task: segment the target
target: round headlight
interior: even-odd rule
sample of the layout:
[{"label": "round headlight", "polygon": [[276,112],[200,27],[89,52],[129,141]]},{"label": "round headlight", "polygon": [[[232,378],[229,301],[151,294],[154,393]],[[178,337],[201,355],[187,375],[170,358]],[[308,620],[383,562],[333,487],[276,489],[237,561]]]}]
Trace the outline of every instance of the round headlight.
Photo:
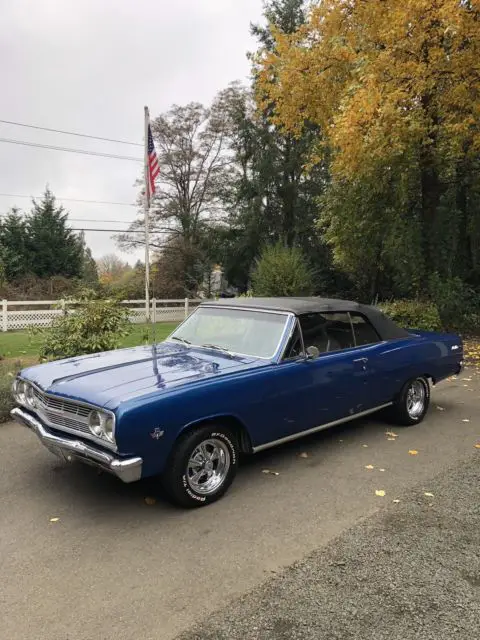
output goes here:
[{"label": "round headlight", "polygon": [[88,421],[89,427],[91,432],[98,437],[102,437],[104,434],[103,423],[101,414],[99,412],[94,410],[89,415]]},{"label": "round headlight", "polygon": [[112,417],[110,416],[106,416],[104,424],[104,434],[107,439],[111,442],[114,440],[113,435],[114,421]]},{"label": "round headlight", "polygon": [[31,408],[35,408],[36,400],[34,389],[32,385],[26,384],[25,387],[25,398],[26,402]]},{"label": "round headlight", "polygon": [[25,397],[26,385],[24,381],[20,380],[16,380],[14,384],[14,388],[13,389],[15,400],[20,404],[24,404],[26,399]]}]

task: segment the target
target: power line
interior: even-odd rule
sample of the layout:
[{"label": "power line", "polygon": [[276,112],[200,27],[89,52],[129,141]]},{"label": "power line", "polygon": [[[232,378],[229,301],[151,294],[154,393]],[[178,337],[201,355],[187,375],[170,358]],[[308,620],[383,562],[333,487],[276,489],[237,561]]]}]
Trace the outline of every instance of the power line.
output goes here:
[{"label": "power line", "polygon": [[143,162],[143,160],[139,158],[105,153],[78,149],[74,149],[41,144],[16,140],[12,139],[0,138],[0,142],[2,142],[27,146],[47,149],[80,154],[93,156],[97,156],[138,162]]},{"label": "power line", "polygon": [[[138,221],[129,221],[110,219],[92,219],[76,218],[72,218],[68,217],[67,222],[73,221],[74,222],[92,222],[107,223],[111,223],[132,224]],[[9,214],[0,214],[0,218],[7,218]]]},{"label": "power line", "polygon": [[146,234],[144,229],[137,230],[115,229],[109,229],[87,228],[74,228],[68,227],[69,230],[74,231],[100,232],[120,233],[124,234],[137,233]]},{"label": "power line", "polygon": [[98,140],[134,146],[144,146],[140,143],[136,143],[122,140],[106,138],[92,135],[69,131],[64,130],[60,130],[39,126],[16,122],[15,121],[3,120],[0,119],[0,123],[29,128],[63,134]]},{"label": "power line", "polygon": [[[120,202],[106,201],[86,200],[82,199],[64,198],[60,196],[54,196],[58,200],[73,202],[95,204],[103,204],[125,206],[129,206],[136,207],[137,205],[133,203]],[[43,195],[38,196],[34,196],[15,194],[0,193],[0,197],[23,198],[31,199],[32,198],[42,199]]]}]

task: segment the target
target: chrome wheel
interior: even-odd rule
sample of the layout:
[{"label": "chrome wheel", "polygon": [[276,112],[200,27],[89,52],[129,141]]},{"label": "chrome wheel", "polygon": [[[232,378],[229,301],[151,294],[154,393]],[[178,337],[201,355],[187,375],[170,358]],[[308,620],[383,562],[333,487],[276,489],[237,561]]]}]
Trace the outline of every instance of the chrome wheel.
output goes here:
[{"label": "chrome wheel", "polygon": [[410,418],[416,419],[421,415],[425,408],[426,392],[425,384],[420,378],[412,382],[407,392],[406,404],[407,411]]},{"label": "chrome wheel", "polygon": [[230,453],[225,443],[216,438],[211,438],[205,440],[195,447],[188,461],[186,477],[187,482],[192,491],[198,494],[207,495],[216,492],[226,479],[231,463]]}]

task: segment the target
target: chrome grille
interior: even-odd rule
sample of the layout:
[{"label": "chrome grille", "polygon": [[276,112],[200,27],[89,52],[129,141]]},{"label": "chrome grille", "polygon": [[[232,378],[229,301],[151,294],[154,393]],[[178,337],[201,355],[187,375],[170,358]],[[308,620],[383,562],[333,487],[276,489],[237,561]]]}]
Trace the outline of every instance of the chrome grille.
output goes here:
[{"label": "chrome grille", "polygon": [[91,435],[88,425],[88,416],[92,410],[90,407],[81,405],[74,402],[64,400],[61,398],[56,398],[46,395],[33,386],[36,402],[35,411],[49,424],[54,427],[61,428],[86,434]]},{"label": "chrome grille", "polygon": [[91,410],[90,408],[72,402],[46,396],[34,387],[34,394],[43,409],[50,409],[84,417],[87,417]]},{"label": "chrome grille", "polygon": [[50,424],[54,426],[65,427],[86,433],[90,433],[87,423],[83,423],[78,420],[73,419],[61,414],[57,414],[50,411],[46,411],[44,415]]}]

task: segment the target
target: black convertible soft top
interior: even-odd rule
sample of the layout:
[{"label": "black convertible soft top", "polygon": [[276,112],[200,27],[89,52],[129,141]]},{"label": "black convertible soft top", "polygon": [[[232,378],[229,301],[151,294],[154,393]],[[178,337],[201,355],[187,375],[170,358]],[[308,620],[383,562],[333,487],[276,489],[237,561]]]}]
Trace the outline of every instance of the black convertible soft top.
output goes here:
[{"label": "black convertible soft top", "polygon": [[372,306],[346,300],[315,297],[274,297],[268,298],[252,297],[240,298],[220,299],[216,301],[205,301],[200,306],[222,306],[288,312],[299,316],[306,314],[328,312],[356,312],[366,317],[374,327],[383,341],[411,336],[408,332],[398,326],[378,309]]}]

